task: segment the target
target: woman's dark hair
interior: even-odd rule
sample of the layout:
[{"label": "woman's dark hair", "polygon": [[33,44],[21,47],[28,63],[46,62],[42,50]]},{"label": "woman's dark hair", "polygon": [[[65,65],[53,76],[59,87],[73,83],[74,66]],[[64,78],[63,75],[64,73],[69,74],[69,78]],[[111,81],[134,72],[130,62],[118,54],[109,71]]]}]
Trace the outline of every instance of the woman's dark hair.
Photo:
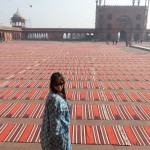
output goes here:
[{"label": "woman's dark hair", "polygon": [[65,100],[66,98],[65,85],[65,80],[62,74],[58,72],[56,72],[52,74],[50,79],[50,83],[49,88],[55,93],[59,93],[55,90],[54,85],[55,84],[57,79],[60,77],[64,84],[61,94],[62,93]]}]

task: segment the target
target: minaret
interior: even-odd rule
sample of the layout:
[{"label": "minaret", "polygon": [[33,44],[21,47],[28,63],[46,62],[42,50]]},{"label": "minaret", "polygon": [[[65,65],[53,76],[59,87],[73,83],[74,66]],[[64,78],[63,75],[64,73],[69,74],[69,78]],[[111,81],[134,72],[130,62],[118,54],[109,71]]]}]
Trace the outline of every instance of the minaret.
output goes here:
[{"label": "minaret", "polygon": [[135,0],[132,0],[132,1],[134,7],[135,1]]},{"label": "minaret", "polygon": [[106,3],[106,1],[105,0],[104,1],[104,7]]}]

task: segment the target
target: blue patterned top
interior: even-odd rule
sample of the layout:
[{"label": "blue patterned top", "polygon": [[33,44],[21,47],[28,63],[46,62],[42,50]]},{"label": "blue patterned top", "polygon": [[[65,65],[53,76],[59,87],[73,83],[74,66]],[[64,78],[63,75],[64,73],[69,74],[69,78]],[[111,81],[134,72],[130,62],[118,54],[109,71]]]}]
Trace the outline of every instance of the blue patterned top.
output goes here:
[{"label": "blue patterned top", "polygon": [[71,150],[70,135],[69,131],[70,121],[70,107],[67,101],[66,101],[60,96],[51,91],[50,91],[48,95],[45,107],[42,125],[40,136],[42,149],[45,150]]}]

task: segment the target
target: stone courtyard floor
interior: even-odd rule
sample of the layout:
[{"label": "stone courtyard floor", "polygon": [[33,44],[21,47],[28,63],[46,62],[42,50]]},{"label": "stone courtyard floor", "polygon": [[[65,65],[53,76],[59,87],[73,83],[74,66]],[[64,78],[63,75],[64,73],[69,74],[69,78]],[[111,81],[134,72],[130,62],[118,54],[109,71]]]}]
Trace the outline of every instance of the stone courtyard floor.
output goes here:
[{"label": "stone courtyard floor", "polygon": [[0,111],[1,109],[0,118],[0,149],[3,150],[41,150],[39,135],[40,131],[44,107],[45,102],[49,89],[49,80],[52,73],[59,71],[64,75],[66,82],[66,93],[71,106],[71,138],[73,150],[102,150],[136,150],[134,149],[146,150],[150,150],[150,52],[128,47],[125,47],[125,43],[118,43],[116,46],[111,43],[107,45],[101,42],[94,43],[90,42],[63,42],[29,41],[19,41],[17,42],[6,42],[0,43]]}]

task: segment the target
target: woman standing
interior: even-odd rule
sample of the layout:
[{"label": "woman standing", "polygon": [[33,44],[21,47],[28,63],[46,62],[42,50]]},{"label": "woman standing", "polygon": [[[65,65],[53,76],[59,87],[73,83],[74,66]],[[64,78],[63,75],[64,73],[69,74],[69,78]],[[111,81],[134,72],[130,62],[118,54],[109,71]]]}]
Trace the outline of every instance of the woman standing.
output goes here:
[{"label": "woman standing", "polygon": [[70,107],[66,99],[65,86],[65,81],[63,75],[58,72],[52,74],[50,84],[50,91],[48,95],[45,107],[42,125],[40,136],[42,149],[45,150],[71,150],[70,134],[69,130],[70,122]]}]

